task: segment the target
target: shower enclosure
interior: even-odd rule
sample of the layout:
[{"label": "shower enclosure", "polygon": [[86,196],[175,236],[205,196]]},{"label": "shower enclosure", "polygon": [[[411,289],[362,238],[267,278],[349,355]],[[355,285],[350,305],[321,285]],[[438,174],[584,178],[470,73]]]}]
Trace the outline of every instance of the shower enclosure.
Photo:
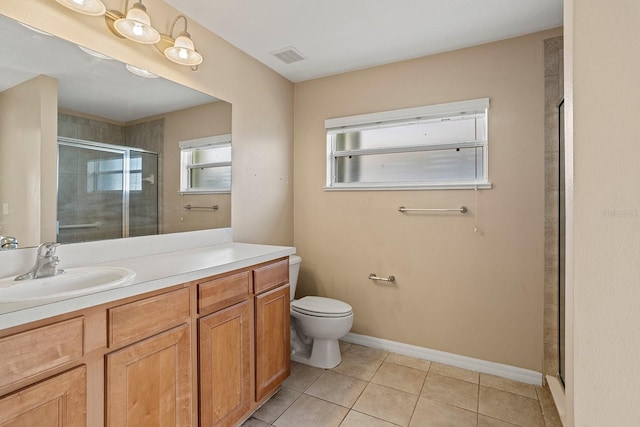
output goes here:
[{"label": "shower enclosure", "polygon": [[61,243],[83,242],[133,236],[158,234],[158,154],[134,148],[63,138],[58,138],[57,241]]}]

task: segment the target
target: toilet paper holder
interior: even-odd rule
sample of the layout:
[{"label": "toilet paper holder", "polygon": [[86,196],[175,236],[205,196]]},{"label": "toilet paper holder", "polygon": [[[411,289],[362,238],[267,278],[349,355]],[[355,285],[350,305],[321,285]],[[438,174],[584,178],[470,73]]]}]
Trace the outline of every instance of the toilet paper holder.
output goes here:
[{"label": "toilet paper holder", "polygon": [[368,279],[377,281],[394,282],[395,282],[395,276],[391,275],[386,278],[377,276],[376,273],[371,273],[370,275],[369,273]]}]

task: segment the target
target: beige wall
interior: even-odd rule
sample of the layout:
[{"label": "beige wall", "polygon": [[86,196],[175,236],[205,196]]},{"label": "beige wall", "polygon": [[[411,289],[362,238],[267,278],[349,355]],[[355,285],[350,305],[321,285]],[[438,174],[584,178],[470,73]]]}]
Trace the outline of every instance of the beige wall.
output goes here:
[{"label": "beige wall", "polygon": [[[540,371],[543,359],[544,125],[543,39],[562,34],[558,29],[490,44],[297,84],[295,88],[294,157],[295,245],[303,259],[298,295],[315,294],[339,298],[351,304],[355,312],[353,332]],[[325,145],[324,120],[328,118],[471,99],[489,96],[489,177],[495,188],[479,191],[476,208],[473,190],[323,192],[325,179]],[[400,206],[423,208],[469,207],[469,214],[403,215],[396,210]],[[366,278],[371,273],[396,276],[396,286],[377,284]],[[473,233],[476,217],[480,233]]]},{"label": "beige wall", "polygon": [[[234,141],[233,161],[235,166],[233,174],[232,224],[236,240],[256,243],[293,244],[292,156],[293,84],[267,67],[237,49],[190,19],[189,30],[198,50],[203,54],[205,61],[196,73],[163,59],[154,47],[135,44],[115,37],[107,30],[102,17],[90,17],[75,13],[50,0],[26,0],[0,2],[0,12],[8,16],[103,53],[227,101],[233,104],[232,132]],[[171,22],[178,12],[160,0],[146,0],[145,4],[155,27],[162,32],[169,32]],[[107,9],[122,9],[124,3],[119,0],[106,0]]]},{"label": "beige wall", "polygon": [[640,49],[640,2],[633,0],[606,2],[568,0],[565,4],[566,33],[565,62],[567,95],[570,101],[567,106],[569,138],[568,142],[573,150],[574,174],[567,190],[573,190],[573,210],[571,214],[572,245],[567,247],[574,266],[568,278],[569,353],[569,382],[567,388],[571,421],[570,426],[640,426],[638,399],[640,388],[640,262],[640,192],[637,187],[640,180],[640,121],[637,116],[640,109],[640,57],[637,53]]},{"label": "beige wall", "polygon": [[[197,230],[208,228],[215,228],[228,227],[231,222],[231,195],[227,194],[197,195],[187,195],[181,196],[178,192],[180,185],[180,154],[179,145],[180,141],[231,133],[232,113],[232,106],[225,102],[216,102],[199,107],[182,110],[164,115],[165,127],[162,170],[163,170],[162,224],[164,233]],[[198,210],[186,211],[182,208],[186,204],[191,204],[195,206],[206,206],[219,205],[219,211]],[[236,188],[239,193],[243,191]]]},{"label": "beige wall", "polygon": [[20,247],[34,246],[43,241],[55,241],[56,174],[56,139],[57,83],[54,79],[44,76],[39,76],[0,93],[0,234],[18,238]]}]

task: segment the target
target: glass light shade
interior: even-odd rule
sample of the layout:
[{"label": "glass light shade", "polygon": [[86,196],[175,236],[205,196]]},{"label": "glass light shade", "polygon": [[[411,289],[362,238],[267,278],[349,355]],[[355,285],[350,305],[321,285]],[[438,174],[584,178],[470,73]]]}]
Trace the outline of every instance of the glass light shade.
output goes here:
[{"label": "glass light shade", "polygon": [[194,43],[187,32],[183,32],[176,39],[173,46],[168,48],[164,52],[165,56],[172,61],[181,65],[193,66],[198,65],[204,61],[202,55],[195,51]]},{"label": "glass light shade", "polygon": [[52,35],[51,34],[36,28],[28,25],[24,23],[18,21],[18,24],[30,30],[39,34],[46,35],[44,36],[52,37]]},{"label": "glass light shade", "polygon": [[133,74],[140,77],[147,78],[158,78],[159,76],[144,69],[128,64],[126,64],[126,69]]},{"label": "glass light shade", "polygon": [[127,13],[126,17],[116,20],[114,24],[116,31],[126,38],[144,44],[154,44],[160,41],[160,34],[151,25],[150,19],[144,7],[141,3],[135,3]]},{"label": "glass light shade", "polygon": [[56,0],[57,2],[66,7],[79,13],[92,16],[99,16],[103,15],[106,11],[106,7],[101,0]]},{"label": "glass light shade", "polygon": [[82,46],[78,45],[78,48],[90,55],[97,58],[107,60],[113,60],[113,58],[103,54],[90,49],[86,48]]}]

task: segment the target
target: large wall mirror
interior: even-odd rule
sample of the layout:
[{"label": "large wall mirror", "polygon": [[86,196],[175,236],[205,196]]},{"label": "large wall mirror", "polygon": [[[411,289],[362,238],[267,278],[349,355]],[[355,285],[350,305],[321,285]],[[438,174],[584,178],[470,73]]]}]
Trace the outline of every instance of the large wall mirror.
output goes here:
[{"label": "large wall mirror", "polygon": [[205,140],[222,141],[229,146],[231,130],[231,104],[166,79],[144,75],[144,71],[26,26],[0,15],[0,31],[7,42],[0,45],[0,227],[0,236],[15,236],[20,248],[34,246],[44,241],[75,242],[226,227],[231,227],[230,148],[216,151],[228,153],[229,158],[200,162],[206,166],[187,171],[201,180],[218,180],[214,191],[180,191],[181,161],[180,143]]}]

